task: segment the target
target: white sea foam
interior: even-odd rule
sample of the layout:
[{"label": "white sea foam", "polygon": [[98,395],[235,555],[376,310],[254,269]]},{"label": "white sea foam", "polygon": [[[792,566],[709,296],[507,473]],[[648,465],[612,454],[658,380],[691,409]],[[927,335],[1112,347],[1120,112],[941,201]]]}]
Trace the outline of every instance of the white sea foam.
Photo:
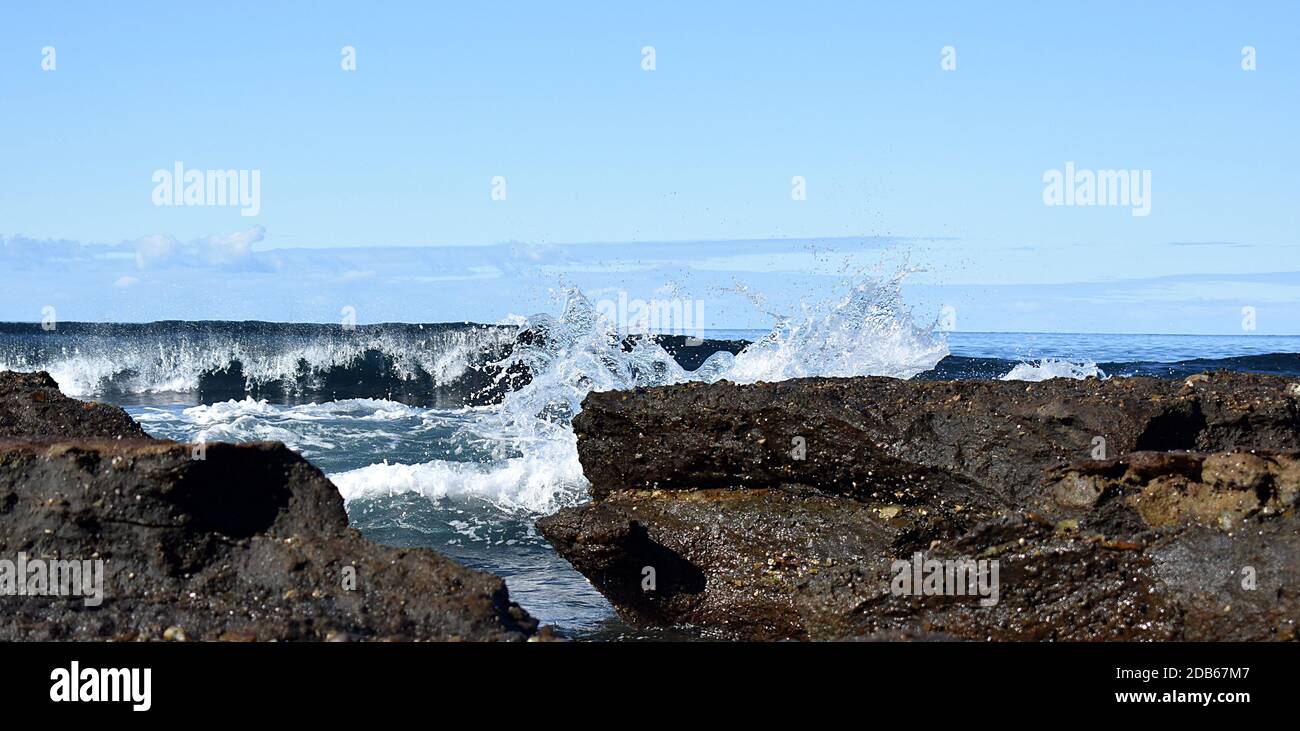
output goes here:
[{"label": "white sea foam", "polygon": [[380,399],[345,399],[319,404],[314,403],[291,406],[272,405],[266,400],[257,400],[246,396],[242,401],[233,400],[188,408],[183,413],[188,420],[198,425],[229,422],[246,416],[259,417],[273,416],[282,419],[313,421],[328,419],[345,419],[365,421],[389,421],[421,415],[426,410],[391,401]]},{"label": "white sea foam", "polygon": [[438,460],[412,465],[379,463],[329,476],[347,501],[411,493],[436,501],[446,500],[483,500],[503,512],[544,515],[580,501],[587,484],[577,457],[576,446],[570,441],[556,441],[536,445],[523,456],[485,463]]},{"label": "white sea foam", "polygon": [[379,399],[349,399],[321,404],[279,405],[247,397],[241,401],[234,400],[186,408],[168,407],[139,407],[132,414],[153,435],[185,441],[228,442],[279,441],[313,459],[337,457],[339,451],[361,454],[393,449],[395,444],[413,449],[411,445],[439,433],[448,433],[456,427],[456,415],[433,409],[424,409]]},{"label": "white sea foam", "polygon": [[1016,364],[1006,375],[1000,376],[1000,380],[1037,382],[1057,378],[1067,378],[1081,380],[1088,378],[1107,378],[1106,374],[1093,361],[1077,362],[1061,359],[1048,358],[1033,362]]}]

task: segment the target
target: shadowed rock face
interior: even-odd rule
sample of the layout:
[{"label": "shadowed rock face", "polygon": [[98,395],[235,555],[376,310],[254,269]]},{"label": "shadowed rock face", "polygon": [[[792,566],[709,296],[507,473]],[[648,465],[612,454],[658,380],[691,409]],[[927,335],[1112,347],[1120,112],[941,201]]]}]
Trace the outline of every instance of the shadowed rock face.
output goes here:
[{"label": "shadowed rock face", "polygon": [[[575,423],[580,457],[595,500],[538,521],[541,532],[634,623],[688,623],[724,628],[741,637],[821,639],[935,636],[1008,640],[1182,639],[1233,640],[1292,639],[1300,612],[1300,522],[1296,515],[1300,421],[1297,392],[1286,378],[1218,373],[1179,381],[1136,379],[1041,382],[914,382],[881,378],[809,379],[749,386],[699,384],[589,395]],[[919,553],[921,561],[998,560],[998,603],[983,607],[979,595],[893,591],[898,565]],[[654,590],[645,588],[646,567],[653,568]]]},{"label": "shadowed rock face", "polygon": [[[92,608],[79,596],[0,596],[7,620],[0,625],[0,640],[93,639],[158,639],[183,635],[189,639],[262,640],[388,639],[431,640],[523,640],[533,633],[538,622],[509,600],[505,584],[496,576],[467,569],[429,550],[381,547],[349,528],[340,493],[319,470],[283,445],[272,443],[242,445],[210,444],[204,448],[134,437],[139,428],[120,409],[96,407],[101,416],[88,422],[58,420],[81,417],[78,403],[50,393],[48,375],[24,376],[49,403],[63,404],[46,413],[46,430],[24,440],[0,439],[0,560],[103,560],[103,604]],[[9,389],[6,402],[26,403],[21,387]],[[101,432],[88,438],[66,439],[75,428]],[[0,374],[0,383],[15,384],[12,374]]]}]

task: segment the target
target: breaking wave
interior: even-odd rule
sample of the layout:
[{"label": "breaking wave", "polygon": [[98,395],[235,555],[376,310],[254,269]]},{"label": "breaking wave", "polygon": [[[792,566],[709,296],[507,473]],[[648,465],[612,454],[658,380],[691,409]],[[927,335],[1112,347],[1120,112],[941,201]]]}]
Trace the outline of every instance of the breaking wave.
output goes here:
[{"label": "breaking wave", "polygon": [[197,394],[200,400],[211,401],[248,396],[278,400],[338,399],[373,396],[440,404],[461,403],[472,399],[491,378],[480,366],[505,352],[514,340],[515,328],[469,324],[408,325],[404,324],[356,326],[247,322],[161,322],[144,324],[63,323],[49,333],[32,324],[0,324],[0,369],[49,372],[69,396],[103,395],[125,402],[152,394]]},{"label": "breaking wave", "polygon": [[818,376],[840,377],[870,375],[910,378],[935,367],[949,352],[946,340],[931,329],[917,326],[901,300],[902,273],[884,281],[866,280],[858,283],[842,298],[804,306],[798,315],[782,318],[770,333],[742,350],[727,367],[717,364],[718,373],[709,373],[710,379],[723,378],[740,383]]}]

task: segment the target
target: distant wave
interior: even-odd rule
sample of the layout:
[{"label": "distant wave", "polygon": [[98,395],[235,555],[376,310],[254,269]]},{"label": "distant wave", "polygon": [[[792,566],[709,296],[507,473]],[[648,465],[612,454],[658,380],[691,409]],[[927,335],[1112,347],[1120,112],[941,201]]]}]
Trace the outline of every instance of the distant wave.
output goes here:
[{"label": "distant wave", "polygon": [[[62,323],[50,333],[30,323],[0,323],[0,370],[48,371],[68,395],[102,397],[122,403],[171,403],[179,393],[204,404],[250,397],[278,404],[361,398],[377,398],[427,406],[451,407],[492,403],[501,397],[500,369],[494,365],[509,355],[519,333],[519,327],[465,323],[360,325],[349,331],[339,325],[216,321],[164,321],[141,324]],[[681,336],[660,336],[656,340],[686,368],[696,368],[715,351],[739,352],[744,342],[718,340],[691,345]]]},{"label": "distant wave", "polygon": [[1221,370],[1292,376],[1300,376],[1300,353],[1271,353],[1256,355],[1192,359],[1169,362],[1145,361],[1123,361],[1093,362],[1048,358],[1030,361],[995,358],[979,358],[951,355],[940,361],[936,367],[917,376],[921,380],[1041,380],[1054,377],[1083,378],[1090,377],[1141,376],[1174,379],[1208,371]]},{"label": "distant wave", "polygon": [[246,322],[159,322],[144,324],[61,323],[53,333],[28,324],[0,324],[0,369],[49,371],[65,392],[77,396],[100,396],[123,400],[155,394],[192,394],[205,403],[250,396],[288,402],[314,399],[379,398],[459,405],[473,400],[492,383],[494,374],[483,372],[483,365],[503,356],[515,338],[515,328],[472,324],[407,325],[403,324],[359,326],[351,331],[337,325]]},{"label": "distant wave", "polygon": [[1265,354],[1206,359],[1191,359],[1168,363],[1136,362],[1120,362],[1103,364],[1108,371],[1117,375],[1171,378],[1181,378],[1203,371],[1222,370],[1281,375],[1300,375],[1300,353],[1271,353]]}]

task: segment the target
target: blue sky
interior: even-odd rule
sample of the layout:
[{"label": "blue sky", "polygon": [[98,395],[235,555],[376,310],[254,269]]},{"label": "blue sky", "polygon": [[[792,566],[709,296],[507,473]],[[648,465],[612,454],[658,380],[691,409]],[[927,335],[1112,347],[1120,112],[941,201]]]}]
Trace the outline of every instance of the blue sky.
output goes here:
[{"label": "blue sky", "polygon": [[[424,3],[133,3],[128,6],[56,2],[0,7],[0,261],[7,269],[0,319],[34,319],[46,303],[72,319],[238,318],[335,320],[339,300],[356,305],[362,319],[491,320],[539,306],[576,259],[602,262],[567,277],[585,288],[654,292],[670,281],[713,304],[717,327],[762,326],[761,317],[722,292],[739,280],[762,289],[781,307],[834,290],[838,271],[814,252],[829,250],[855,265],[878,261],[883,247],[925,271],[911,278],[908,297],[919,313],[952,303],[964,328],[991,330],[1238,332],[1241,306],[1257,306],[1259,333],[1300,333],[1300,146],[1296,140],[1300,93],[1300,10],[1295,3],[892,3]],[[1128,208],[1045,206],[1043,174],[1069,162],[1086,169],[1151,170],[1151,215],[1134,217]],[[260,212],[248,218],[232,207],[154,206],[152,174],[178,161],[190,168],[260,170]],[[340,69],[342,47],[356,48],[356,72]],[[1243,46],[1256,48],[1257,70],[1241,69]],[[506,178],[507,200],[491,200],[493,177]],[[791,199],[793,176],[807,180],[807,200]],[[943,47],[956,48],[956,70],[941,69]],[[137,257],[160,239],[171,256]],[[655,70],[642,69],[644,46],[655,47]],[[41,69],[46,46],[55,48],[56,70]]]}]

